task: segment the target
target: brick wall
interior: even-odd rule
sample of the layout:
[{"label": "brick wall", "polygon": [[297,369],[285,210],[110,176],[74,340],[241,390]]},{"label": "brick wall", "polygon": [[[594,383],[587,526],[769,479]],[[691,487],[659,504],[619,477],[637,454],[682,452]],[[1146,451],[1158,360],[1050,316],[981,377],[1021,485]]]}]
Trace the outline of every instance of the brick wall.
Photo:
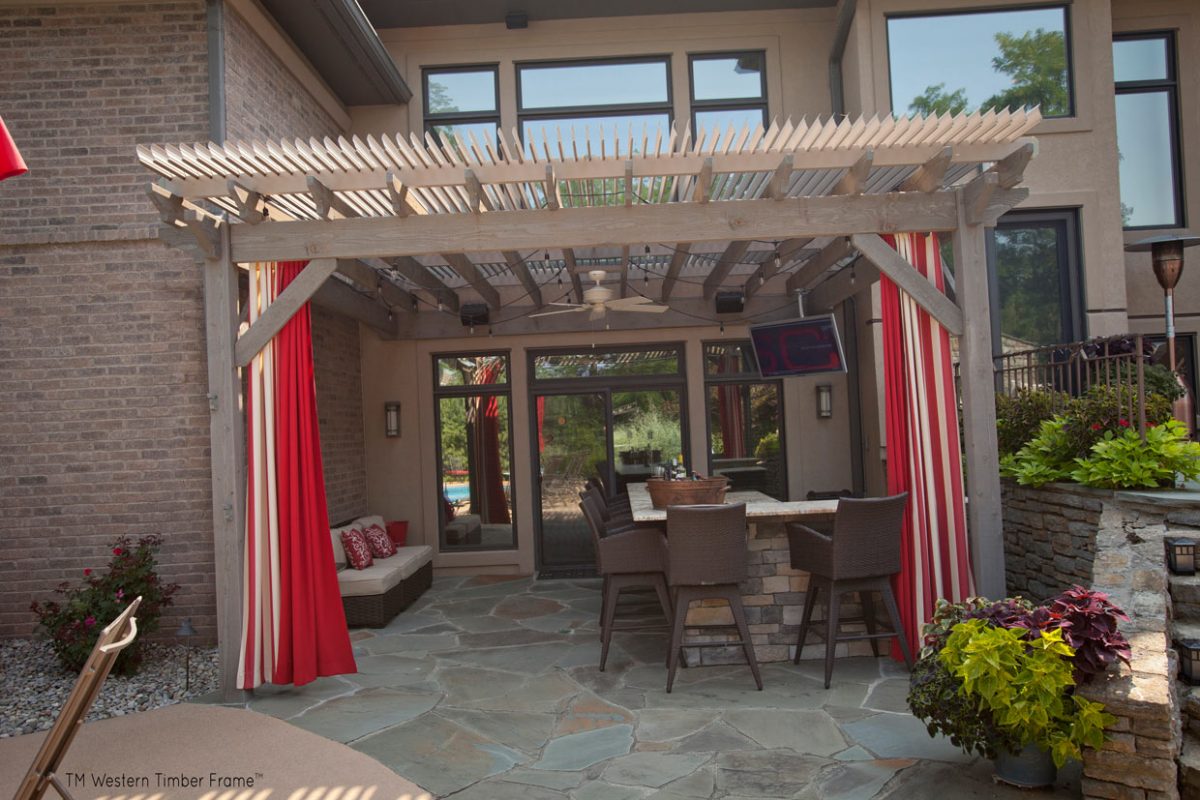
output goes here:
[{"label": "brick wall", "polygon": [[107,562],[107,543],[121,534],[163,533],[162,574],[182,585],[175,610],[161,627],[173,631],[180,616],[191,616],[202,634],[212,635],[214,606],[208,422],[199,273],[194,263],[154,241],[41,245],[0,248],[0,576],[0,635],[27,635],[34,624],[27,607],[33,597],[46,597],[60,581],[79,578],[84,567],[101,567]]},{"label": "brick wall", "polygon": [[200,140],[208,135],[207,56],[204,1],[61,6],[46,3],[26,8],[0,6],[0,113],[30,167],[27,175],[5,182],[0,190],[0,244],[25,243],[35,237],[54,241],[137,236],[146,237],[155,217],[144,193],[148,173],[136,163],[135,144]]},{"label": "brick wall", "polygon": [[358,322],[317,307],[312,306],[314,365],[320,431],[329,518],[332,523],[364,515],[368,512],[364,455],[361,378]]}]

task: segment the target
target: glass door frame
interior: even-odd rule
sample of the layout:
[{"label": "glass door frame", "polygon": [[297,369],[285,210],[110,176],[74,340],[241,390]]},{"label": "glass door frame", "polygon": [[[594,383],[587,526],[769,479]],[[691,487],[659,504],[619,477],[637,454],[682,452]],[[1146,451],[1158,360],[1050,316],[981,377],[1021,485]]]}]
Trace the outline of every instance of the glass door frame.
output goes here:
[{"label": "glass door frame", "polygon": [[[541,454],[538,449],[537,428],[537,401],[540,397],[559,395],[600,395],[604,398],[606,435],[605,450],[607,465],[606,484],[611,487],[616,485],[614,440],[613,393],[625,391],[675,391],[679,396],[681,448],[686,463],[694,466],[690,444],[690,427],[686,367],[686,346],[684,342],[665,342],[630,346],[610,345],[597,347],[575,346],[527,350],[528,414],[531,434],[529,441],[534,493],[533,522],[536,568],[563,568],[569,565],[542,565],[543,540],[541,482]],[[676,372],[651,375],[615,375],[538,379],[536,375],[536,358],[551,355],[623,352],[647,352],[667,349],[676,350],[678,368]]]}]

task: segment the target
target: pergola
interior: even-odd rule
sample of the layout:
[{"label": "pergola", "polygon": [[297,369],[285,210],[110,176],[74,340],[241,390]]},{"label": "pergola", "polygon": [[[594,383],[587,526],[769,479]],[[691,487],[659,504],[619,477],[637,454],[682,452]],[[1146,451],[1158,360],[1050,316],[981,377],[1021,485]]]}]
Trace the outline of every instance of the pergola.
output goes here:
[{"label": "pergola", "polygon": [[[984,230],[1029,194],[1018,185],[1037,145],[1025,135],[1042,118],[1036,110],[906,118],[867,118],[772,124],[769,129],[656,133],[560,131],[556,136],[522,143],[514,131],[493,141],[413,135],[138,147],[139,160],[160,177],[148,187],[169,243],[196,251],[205,273],[218,626],[223,689],[233,693],[240,629],[246,474],[239,372],[308,299],[327,304],[392,338],[446,336],[458,327],[457,315],[418,313],[419,305],[455,312],[467,301],[520,311],[504,332],[541,332],[567,329],[578,315],[527,317],[549,302],[562,275],[579,300],[582,271],[606,267],[624,295],[649,292],[651,274],[667,314],[622,316],[620,327],[692,325],[719,289],[742,289],[748,315],[773,308],[804,292],[808,310],[832,309],[885,274],[960,341],[969,530],[977,590],[998,597],[1005,587],[993,386],[992,343]],[[240,334],[237,269],[253,261],[309,260],[309,264],[257,321]],[[880,233],[950,232],[954,247],[954,300],[942,293],[880,238]],[[676,291],[686,277],[697,297]]]}]

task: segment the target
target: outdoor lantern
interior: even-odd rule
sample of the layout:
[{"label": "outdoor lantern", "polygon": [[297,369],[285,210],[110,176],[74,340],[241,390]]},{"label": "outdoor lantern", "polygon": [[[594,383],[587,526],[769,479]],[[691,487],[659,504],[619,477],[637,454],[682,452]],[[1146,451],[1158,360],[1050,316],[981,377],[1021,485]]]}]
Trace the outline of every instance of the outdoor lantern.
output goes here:
[{"label": "outdoor lantern", "polygon": [[392,401],[384,403],[385,411],[385,435],[390,438],[398,437],[400,434],[400,403]]},{"label": "outdoor lantern", "polygon": [[1182,274],[1184,262],[1183,249],[1200,244],[1200,237],[1185,235],[1176,236],[1166,235],[1147,238],[1126,246],[1127,252],[1151,252],[1153,271],[1164,292],[1165,322],[1168,349],[1169,367],[1173,373],[1176,368],[1175,333],[1173,301],[1174,290]]},{"label": "outdoor lantern", "polygon": [[190,641],[197,633],[192,624],[192,620],[189,616],[182,623],[175,633],[175,636],[183,641],[185,652],[185,694],[190,692]]},{"label": "outdoor lantern", "polygon": [[816,386],[817,406],[817,414],[818,418],[831,418],[833,413],[832,402],[832,384],[820,384]]},{"label": "outdoor lantern", "polygon": [[1179,657],[1181,677],[1191,685],[1200,685],[1200,640],[1188,639],[1176,641],[1177,650]]},{"label": "outdoor lantern", "polygon": [[1190,575],[1195,574],[1195,566],[1196,540],[1189,538],[1165,538],[1164,542],[1168,567],[1173,574]]}]

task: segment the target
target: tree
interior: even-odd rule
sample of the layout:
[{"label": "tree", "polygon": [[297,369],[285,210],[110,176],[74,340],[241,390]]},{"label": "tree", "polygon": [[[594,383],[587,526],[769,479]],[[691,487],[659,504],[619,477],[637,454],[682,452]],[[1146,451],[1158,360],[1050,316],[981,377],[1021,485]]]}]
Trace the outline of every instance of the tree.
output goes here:
[{"label": "tree", "polygon": [[968,101],[965,88],[959,88],[952,92],[945,92],[945,83],[927,86],[923,93],[914,99],[907,108],[910,112],[928,116],[932,115],[957,114],[963,111],[968,105]]},{"label": "tree", "polygon": [[1040,106],[1043,114],[1049,116],[1066,115],[1071,108],[1067,84],[1066,44],[1063,32],[1038,28],[1019,36],[1010,33],[1000,32],[994,35],[1001,54],[991,59],[996,72],[1010,76],[1012,86],[994,95],[981,104],[982,108],[1016,109]]}]

